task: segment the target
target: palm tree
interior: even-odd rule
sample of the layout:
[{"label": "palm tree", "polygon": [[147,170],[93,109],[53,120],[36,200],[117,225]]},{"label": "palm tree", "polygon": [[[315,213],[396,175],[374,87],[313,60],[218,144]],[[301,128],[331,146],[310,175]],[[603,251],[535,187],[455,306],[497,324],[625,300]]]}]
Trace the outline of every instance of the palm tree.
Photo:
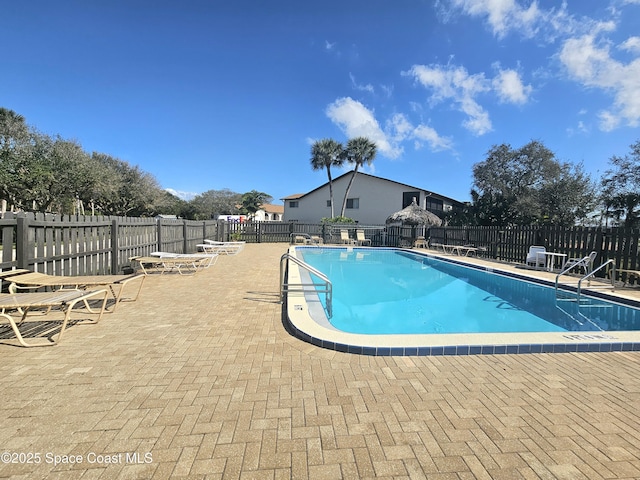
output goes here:
[{"label": "palm tree", "polygon": [[332,166],[340,167],[344,162],[345,158],[345,152],[342,144],[332,139],[323,139],[313,143],[311,150],[311,165],[313,170],[320,170],[326,168],[329,184],[331,215],[332,219],[334,216],[333,189],[331,171]]},{"label": "palm tree", "polygon": [[366,137],[357,137],[349,140],[345,149],[347,161],[355,165],[344,196],[341,212],[341,216],[344,218],[348,196],[359,167],[365,164],[370,165],[373,161],[377,152],[377,145]]}]

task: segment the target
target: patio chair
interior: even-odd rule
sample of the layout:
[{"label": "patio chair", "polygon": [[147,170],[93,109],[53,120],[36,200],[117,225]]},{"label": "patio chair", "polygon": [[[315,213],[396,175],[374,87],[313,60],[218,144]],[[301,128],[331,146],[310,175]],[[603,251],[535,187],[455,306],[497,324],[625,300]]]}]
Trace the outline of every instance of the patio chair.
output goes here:
[{"label": "patio chair", "polygon": [[347,244],[352,245],[356,244],[356,241],[349,237],[348,231],[344,229],[340,230],[341,241],[343,244]]},{"label": "patio chair", "polygon": [[[96,319],[87,323],[99,323],[105,310],[108,294],[107,289],[89,291],[75,290],[61,290],[54,292],[36,292],[9,294],[0,294],[0,320],[4,320],[9,323],[19,344],[24,347],[50,346],[59,343],[70,320],[72,312],[78,303],[82,303],[88,306],[89,300],[101,300],[101,306]],[[64,315],[63,320],[44,320],[39,316],[35,322],[32,317],[27,321],[27,315],[35,309],[45,309],[48,316],[52,310],[60,310]],[[39,334],[39,338],[45,337],[46,341],[36,343],[28,342],[24,339],[27,334],[32,335]],[[32,325],[38,322],[35,328],[24,328],[28,322]],[[22,332],[19,327],[23,327]],[[90,310],[91,313],[97,313]]]},{"label": "patio chair", "polygon": [[366,239],[364,230],[360,229],[359,229],[357,230],[356,231],[356,240],[358,245],[362,246],[367,245],[371,246],[371,239]]},{"label": "patio chair", "polygon": [[543,246],[530,246],[526,258],[526,262],[525,262],[527,266],[532,266],[535,268],[541,267],[545,267],[546,263],[546,258],[544,254],[546,252],[546,248]]},{"label": "patio chair", "polygon": [[126,301],[134,301],[138,298],[146,277],[141,274],[119,275],[96,275],[76,276],[54,275],[23,270],[19,273],[6,277],[5,281],[10,282],[9,291],[16,294],[19,290],[32,290],[46,288],[54,291],[67,290],[86,290],[94,288],[106,288],[111,294],[114,301],[114,305],[111,311],[115,311],[118,305],[123,299],[123,293],[125,288],[128,284],[137,280],[139,281],[138,288],[133,298],[127,298]]},{"label": "patio chair", "polygon": [[589,255],[581,258],[569,258],[563,266],[563,270],[570,269],[572,270],[577,268],[582,269],[585,275],[589,274],[593,269],[594,261],[597,255],[597,251],[592,251]]}]

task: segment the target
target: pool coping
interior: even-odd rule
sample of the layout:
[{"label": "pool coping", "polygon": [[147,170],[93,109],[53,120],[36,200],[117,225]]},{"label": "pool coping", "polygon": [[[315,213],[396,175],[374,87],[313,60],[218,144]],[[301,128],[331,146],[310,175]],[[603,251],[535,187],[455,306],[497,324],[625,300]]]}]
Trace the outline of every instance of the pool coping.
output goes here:
[{"label": "pool coping", "polygon": [[[306,295],[302,292],[290,292],[285,295],[283,310],[283,320],[288,331],[296,338],[319,347],[346,353],[382,356],[427,356],[450,355],[554,353],[630,351],[640,351],[640,331],[571,332],[489,333],[407,334],[356,334],[338,330],[328,324],[319,323],[310,312],[317,310],[320,303],[316,295]],[[465,262],[460,257],[452,258],[414,250],[392,248],[456,264],[548,286],[553,286],[554,282],[529,275],[512,272],[498,266],[488,266]],[[640,302],[629,298],[609,295],[586,288],[582,290],[587,295],[639,308]],[[301,282],[303,274],[298,266],[290,261],[287,272],[289,283]],[[350,247],[325,245],[320,247],[289,247],[289,254],[295,255],[296,249],[322,248],[359,249],[365,250],[378,249],[388,247]]]}]

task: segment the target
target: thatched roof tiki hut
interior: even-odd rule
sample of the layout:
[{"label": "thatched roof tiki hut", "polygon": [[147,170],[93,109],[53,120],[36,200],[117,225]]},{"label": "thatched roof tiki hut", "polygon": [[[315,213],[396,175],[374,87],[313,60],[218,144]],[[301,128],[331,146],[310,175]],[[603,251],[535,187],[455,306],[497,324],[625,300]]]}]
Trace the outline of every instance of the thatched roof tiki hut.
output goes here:
[{"label": "thatched roof tiki hut", "polygon": [[412,245],[416,238],[415,231],[417,226],[439,226],[442,224],[442,220],[436,215],[419,206],[416,201],[416,198],[414,197],[411,204],[403,209],[389,216],[386,221],[387,224],[399,223],[399,224],[412,226],[412,233],[411,243]]}]

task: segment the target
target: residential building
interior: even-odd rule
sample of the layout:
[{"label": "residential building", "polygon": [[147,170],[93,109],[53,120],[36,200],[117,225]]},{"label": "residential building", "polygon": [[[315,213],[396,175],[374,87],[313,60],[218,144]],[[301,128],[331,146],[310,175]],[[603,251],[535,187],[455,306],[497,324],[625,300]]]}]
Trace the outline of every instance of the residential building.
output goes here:
[{"label": "residential building", "polygon": [[255,214],[254,219],[257,221],[282,221],[284,213],[284,205],[267,204],[263,204],[259,210]]},{"label": "residential building", "polygon": [[[353,219],[362,224],[377,225],[384,224],[388,216],[411,204],[413,198],[422,207],[442,217],[447,212],[455,208],[462,208],[463,203],[453,199],[425,189],[364,173],[359,171],[350,190],[345,212],[345,216]],[[319,223],[321,219],[331,217],[329,186],[328,182],[307,193],[290,195],[284,198],[284,221],[296,221],[302,223]],[[334,212],[336,216],[340,215],[343,200],[352,172],[347,172],[333,180]]]}]

